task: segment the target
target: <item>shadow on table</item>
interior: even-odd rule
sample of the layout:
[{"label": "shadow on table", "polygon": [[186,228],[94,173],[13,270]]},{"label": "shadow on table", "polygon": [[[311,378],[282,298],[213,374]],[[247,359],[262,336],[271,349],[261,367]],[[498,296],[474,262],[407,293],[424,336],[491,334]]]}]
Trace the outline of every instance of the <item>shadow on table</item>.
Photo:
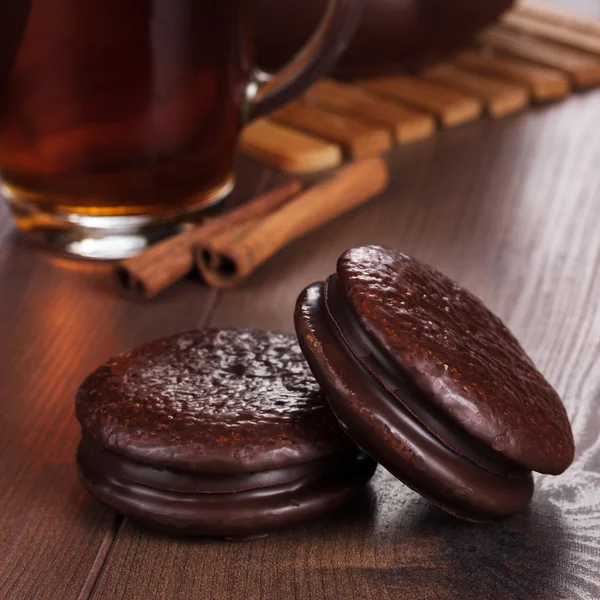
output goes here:
[{"label": "shadow on table", "polygon": [[554,600],[572,564],[567,556],[569,531],[559,509],[549,503],[539,502],[522,514],[490,524],[476,524],[462,521],[445,513],[399,484],[391,485],[388,474],[384,474],[343,509],[325,520],[278,535],[318,548],[323,558],[318,568],[323,572],[335,569],[346,578],[354,589],[403,598],[434,598],[438,600],[485,600],[494,598],[511,599]]},{"label": "shadow on table", "polygon": [[463,600],[477,600],[490,598],[543,600],[557,597],[557,590],[570,562],[563,557],[567,547],[568,530],[559,511],[553,505],[534,506],[524,513],[492,524],[474,524],[461,521],[432,506],[424,504],[409,525],[404,521],[401,532],[404,550],[414,559],[403,564],[398,576],[404,587],[411,584],[420,590],[438,594],[435,598],[459,598]]},{"label": "shadow on table", "polygon": [[[546,504],[534,506],[530,511],[494,524],[480,525],[464,522],[447,515],[401,487],[394,492],[399,502],[385,505],[380,502],[380,486],[367,487],[344,508],[328,517],[303,526],[286,529],[253,541],[234,542],[204,538],[177,538],[150,532],[126,520],[120,533],[123,543],[143,543],[161,554],[168,549],[183,562],[173,577],[185,576],[184,566],[209,559],[219,566],[222,586],[238,575],[251,586],[279,590],[283,586],[309,578],[327,588],[351,591],[355,599],[380,597],[449,600],[555,600],[573,563],[566,556],[568,530],[559,511]],[[260,573],[260,581],[248,578],[248,573]]]}]

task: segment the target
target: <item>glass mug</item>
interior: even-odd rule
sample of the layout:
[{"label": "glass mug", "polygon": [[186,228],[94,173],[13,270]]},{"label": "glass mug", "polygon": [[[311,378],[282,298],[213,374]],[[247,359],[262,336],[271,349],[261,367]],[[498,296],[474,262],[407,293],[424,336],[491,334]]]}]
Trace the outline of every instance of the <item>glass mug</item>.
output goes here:
[{"label": "glass mug", "polygon": [[261,72],[254,64],[253,0],[3,0],[0,9],[0,171],[3,197],[9,202],[17,227],[71,254],[100,258],[122,258],[136,253],[149,243],[184,226],[186,218],[229,194],[234,182],[234,159],[242,123],[265,113],[293,97],[332,67],[357,26],[362,0],[331,0],[318,30],[292,62],[274,76]]}]

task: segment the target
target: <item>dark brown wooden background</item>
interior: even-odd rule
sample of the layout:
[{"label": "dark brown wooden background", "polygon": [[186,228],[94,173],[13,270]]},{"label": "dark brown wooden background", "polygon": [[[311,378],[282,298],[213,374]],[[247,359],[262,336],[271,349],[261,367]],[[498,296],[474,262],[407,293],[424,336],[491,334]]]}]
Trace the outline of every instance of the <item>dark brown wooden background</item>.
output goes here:
[{"label": "dark brown wooden background", "polygon": [[[590,92],[553,106],[538,108],[499,122],[477,122],[389,156],[394,181],[383,197],[286,249],[237,291],[219,295],[189,278],[152,303],[136,303],[117,297],[105,267],[50,257],[23,244],[13,230],[6,206],[0,205],[0,599],[269,599],[486,599],[600,599],[600,92]],[[390,245],[430,262],[474,291],[504,318],[563,397],[574,426],[578,448],[576,463],[559,478],[538,477],[535,500],[527,513],[490,526],[470,525],[442,514],[381,470],[365,493],[335,517],[248,543],[172,539],[145,531],[100,505],[82,491],[76,480],[73,456],[79,433],[73,414],[73,395],[82,377],[105,359],[145,340],[195,327],[244,325],[292,331],[293,302],[302,287],[329,274],[343,249],[367,243]],[[247,161],[240,161],[239,198],[274,184],[280,175]],[[600,14],[598,0],[555,2]]]}]

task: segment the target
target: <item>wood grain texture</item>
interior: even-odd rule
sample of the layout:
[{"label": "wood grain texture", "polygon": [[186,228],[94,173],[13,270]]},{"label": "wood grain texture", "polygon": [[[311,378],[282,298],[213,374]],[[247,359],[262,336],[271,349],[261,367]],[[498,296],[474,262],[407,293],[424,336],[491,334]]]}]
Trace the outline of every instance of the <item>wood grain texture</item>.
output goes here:
[{"label": "wood grain texture", "polygon": [[347,509],[331,519],[246,544],[202,540],[178,541],[151,534],[128,522],[124,523],[91,596],[95,599],[191,598],[309,599],[463,599],[502,598],[525,600],[592,600],[600,595],[600,557],[597,552],[600,520],[600,418],[597,408],[600,397],[600,313],[596,307],[600,291],[600,245],[595,216],[600,212],[600,141],[589,140],[588,130],[600,116],[597,92],[502,121],[484,121],[456,130],[408,149],[396,149],[389,158],[396,179],[383,197],[285,249],[241,287],[220,297],[210,323],[219,326],[240,325],[292,330],[292,309],[299,289],[332,273],[338,255],[348,247],[369,243],[381,243],[397,247],[439,267],[482,297],[510,326],[563,397],[573,420],[578,448],[576,463],[562,478],[537,477],[537,490],[532,508],[524,514],[490,526],[469,525],[447,517],[380,470],[369,490]]},{"label": "wood grain texture", "polygon": [[[74,417],[74,394],[83,377],[107,358],[143,341],[203,325],[217,295],[190,279],[182,282],[154,303],[135,303],[119,297],[109,275],[109,266],[70,261],[45,254],[22,243],[13,231],[6,206],[3,202],[0,207],[0,398],[2,409],[0,420],[0,598],[15,600],[72,599],[87,598],[114,537],[120,518],[83,493],[77,481],[73,458],[80,431]],[[269,183],[271,174],[263,169],[248,171],[247,161],[242,161],[238,197],[244,188],[259,188]]]},{"label": "wood grain texture", "polygon": [[[286,248],[236,291],[216,295],[189,278],[149,304],[133,303],[116,296],[106,267],[55,259],[22,244],[14,234],[5,205],[0,205],[0,522],[0,596],[1,600],[58,599],[241,599],[440,600],[500,598],[510,600],[597,600],[600,596],[600,315],[600,238],[597,225],[600,212],[600,138],[592,134],[600,118],[600,92],[591,92],[498,121],[480,121],[406,148],[396,148],[389,157],[395,179],[381,198]],[[347,508],[329,519],[246,543],[172,539],[150,533],[115,515],[84,494],[75,480],[73,453],[79,431],[72,415],[73,394],[84,374],[111,355],[146,340],[204,324],[258,326],[292,331],[292,307],[300,288],[331,273],[338,256],[347,247],[377,242],[397,247],[439,267],[482,297],[511,327],[565,401],[574,426],[577,448],[576,463],[558,478],[539,476],[533,506],[526,513],[488,527],[466,524],[445,516],[380,470],[371,486]],[[234,202],[280,182],[279,175],[244,160]],[[577,5],[592,8],[596,0],[578,0]]]}]

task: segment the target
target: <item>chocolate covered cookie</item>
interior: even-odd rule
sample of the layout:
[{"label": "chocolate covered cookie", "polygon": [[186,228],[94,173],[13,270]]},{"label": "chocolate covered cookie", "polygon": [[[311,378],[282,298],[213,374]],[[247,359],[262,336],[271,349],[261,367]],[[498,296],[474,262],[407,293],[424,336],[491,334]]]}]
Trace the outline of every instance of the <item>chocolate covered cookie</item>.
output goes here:
[{"label": "chocolate covered cookie", "polygon": [[341,506],[371,477],[376,465],[341,431],[309,369],[293,336],[256,330],[208,330],[190,332],[151,342],[108,361],[86,379],[77,393],[76,414],[82,426],[82,440],[76,457],[82,484],[99,499],[141,524],[170,533],[224,536],[252,536],[323,515]]},{"label": "chocolate covered cookie", "polygon": [[325,282],[308,287],[299,297],[294,318],[300,343],[313,372],[343,428],[365,450],[401,480],[449,512],[473,521],[486,521],[521,511],[529,504],[533,491],[532,470],[553,474],[564,472],[573,459],[574,441],[566,412],[559,398],[506,327],[477,298],[434,269],[394,250],[371,246],[347,251],[338,261],[337,272]]}]

